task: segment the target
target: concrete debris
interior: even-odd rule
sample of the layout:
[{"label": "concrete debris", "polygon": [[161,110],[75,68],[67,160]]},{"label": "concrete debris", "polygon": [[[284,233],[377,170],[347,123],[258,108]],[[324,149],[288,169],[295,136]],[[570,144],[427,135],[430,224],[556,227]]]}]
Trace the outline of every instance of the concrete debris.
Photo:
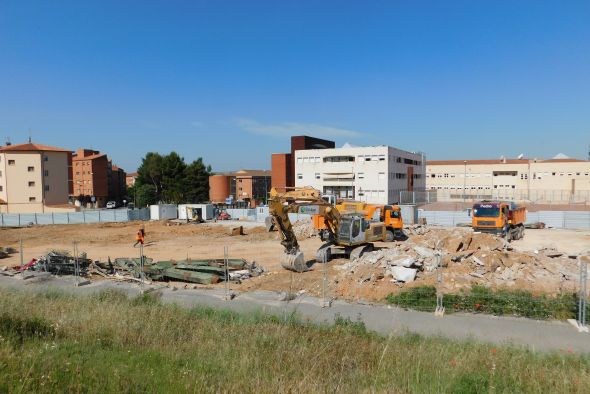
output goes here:
[{"label": "concrete debris", "polygon": [[445,228],[433,226],[414,225],[406,227],[405,232],[409,235],[406,241],[392,243],[381,249],[363,254],[360,258],[350,260],[337,268],[340,272],[335,282],[340,294],[345,295],[349,287],[358,293],[357,285],[368,286],[374,292],[376,284],[388,277],[393,277],[393,281],[400,284],[416,281],[417,284],[433,284],[437,279],[437,267],[441,270],[443,278],[442,285],[445,290],[454,291],[476,284],[493,287],[516,286],[520,288],[550,293],[554,292],[575,291],[578,282],[579,270],[576,256],[570,258],[565,254],[552,248],[546,248],[532,252],[522,252],[514,250],[504,239],[491,234],[475,233],[469,228]]},{"label": "concrete debris", "polygon": [[386,273],[394,278],[395,281],[407,283],[415,280],[417,272],[417,269],[412,268],[408,268],[400,266],[394,266],[389,269]]},{"label": "concrete debris", "polygon": [[11,247],[0,247],[0,259],[7,258],[8,256],[12,254],[17,253],[17,250]]},{"label": "concrete debris", "polygon": [[317,235],[317,231],[310,220],[299,220],[292,224],[294,233],[297,239],[304,239],[313,237]]}]

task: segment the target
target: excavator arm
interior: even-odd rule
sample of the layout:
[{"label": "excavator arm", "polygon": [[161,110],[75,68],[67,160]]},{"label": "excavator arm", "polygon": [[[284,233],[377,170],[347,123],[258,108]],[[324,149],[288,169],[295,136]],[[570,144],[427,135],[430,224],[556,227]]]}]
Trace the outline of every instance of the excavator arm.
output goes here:
[{"label": "excavator arm", "polygon": [[289,213],[298,213],[302,207],[317,207],[313,213],[322,215],[331,237],[335,240],[340,216],[338,210],[321,198],[320,192],[312,187],[305,187],[279,194],[275,188],[271,189],[269,203],[269,212],[273,219],[282,240],[281,243],[285,250],[280,262],[285,269],[301,272],[307,270],[307,264],[301,251],[289,217]]}]

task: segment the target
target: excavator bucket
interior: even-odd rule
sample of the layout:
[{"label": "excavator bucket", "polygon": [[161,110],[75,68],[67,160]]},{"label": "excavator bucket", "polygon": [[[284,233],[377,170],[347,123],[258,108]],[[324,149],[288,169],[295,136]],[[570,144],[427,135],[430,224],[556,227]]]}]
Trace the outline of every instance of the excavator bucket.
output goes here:
[{"label": "excavator bucket", "polygon": [[282,267],[288,270],[299,272],[303,272],[308,270],[306,262],[304,258],[303,252],[300,251],[295,254],[284,253],[281,258],[281,263]]}]

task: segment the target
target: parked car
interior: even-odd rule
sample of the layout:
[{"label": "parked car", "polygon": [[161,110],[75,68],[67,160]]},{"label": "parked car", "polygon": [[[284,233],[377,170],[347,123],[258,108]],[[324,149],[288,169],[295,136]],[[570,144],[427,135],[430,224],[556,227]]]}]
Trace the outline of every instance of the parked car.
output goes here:
[{"label": "parked car", "polygon": [[107,210],[108,209],[112,209],[116,208],[117,204],[116,201],[108,201],[106,205]]}]

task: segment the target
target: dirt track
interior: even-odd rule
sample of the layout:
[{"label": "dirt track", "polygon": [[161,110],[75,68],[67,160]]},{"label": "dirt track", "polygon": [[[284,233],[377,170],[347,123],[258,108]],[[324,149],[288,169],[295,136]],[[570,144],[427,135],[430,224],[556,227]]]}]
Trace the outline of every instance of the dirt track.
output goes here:
[{"label": "dirt track", "polygon": [[[72,243],[77,241],[79,250],[86,252],[91,259],[105,261],[109,257],[136,257],[140,250],[132,247],[138,227],[145,224],[146,240],[145,255],[156,260],[167,260],[174,259],[223,257],[223,247],[228,245],[230,257],[242,258],[259,263],[267,270],[267,274],[245,281],[239,285],[232,284],[232,288],[239,291],[259,289],[282,291],[295,291],[302,290],[315,295],[321,294],[323,279],[323,266],[314,265],[312,271],[301,274],[291,273],[280,268],[279,259],[283,249],[279,242],[277,233],[267,233],[262,226],[246,227],[244,236],[230,236],[228,224],[169,224],[165,222],[133,222],[129,223],[113,223],[41,226],[18,229],[0,229],[0,246],[10,246],[18,249],[19,239],[23,240],[25,262],[52,249],[72,249]],[[524,239],[511,243],[516,250],[531,251],[545,247],[553,247],[567,253],[576,253],[590,249],[590,231],[554,230],[528,230]],[[347,260],[334,260],[328,266],[327,273],[330,293],[338,297],[379,300],[391,291],[399,291],[400,286],[385,280],[369,285],[334,283],[341,271],[334,268]],[[312,260],[321,242],[317,237],[300,240],[300,244],[307,260]],[[20,256],[16,254],[0,261],[0,266],[12,266],[20,264]],[[388,247],[392,244],[378,243],[378,247]],[[182,283],[176,286],[186,286]]]}]

